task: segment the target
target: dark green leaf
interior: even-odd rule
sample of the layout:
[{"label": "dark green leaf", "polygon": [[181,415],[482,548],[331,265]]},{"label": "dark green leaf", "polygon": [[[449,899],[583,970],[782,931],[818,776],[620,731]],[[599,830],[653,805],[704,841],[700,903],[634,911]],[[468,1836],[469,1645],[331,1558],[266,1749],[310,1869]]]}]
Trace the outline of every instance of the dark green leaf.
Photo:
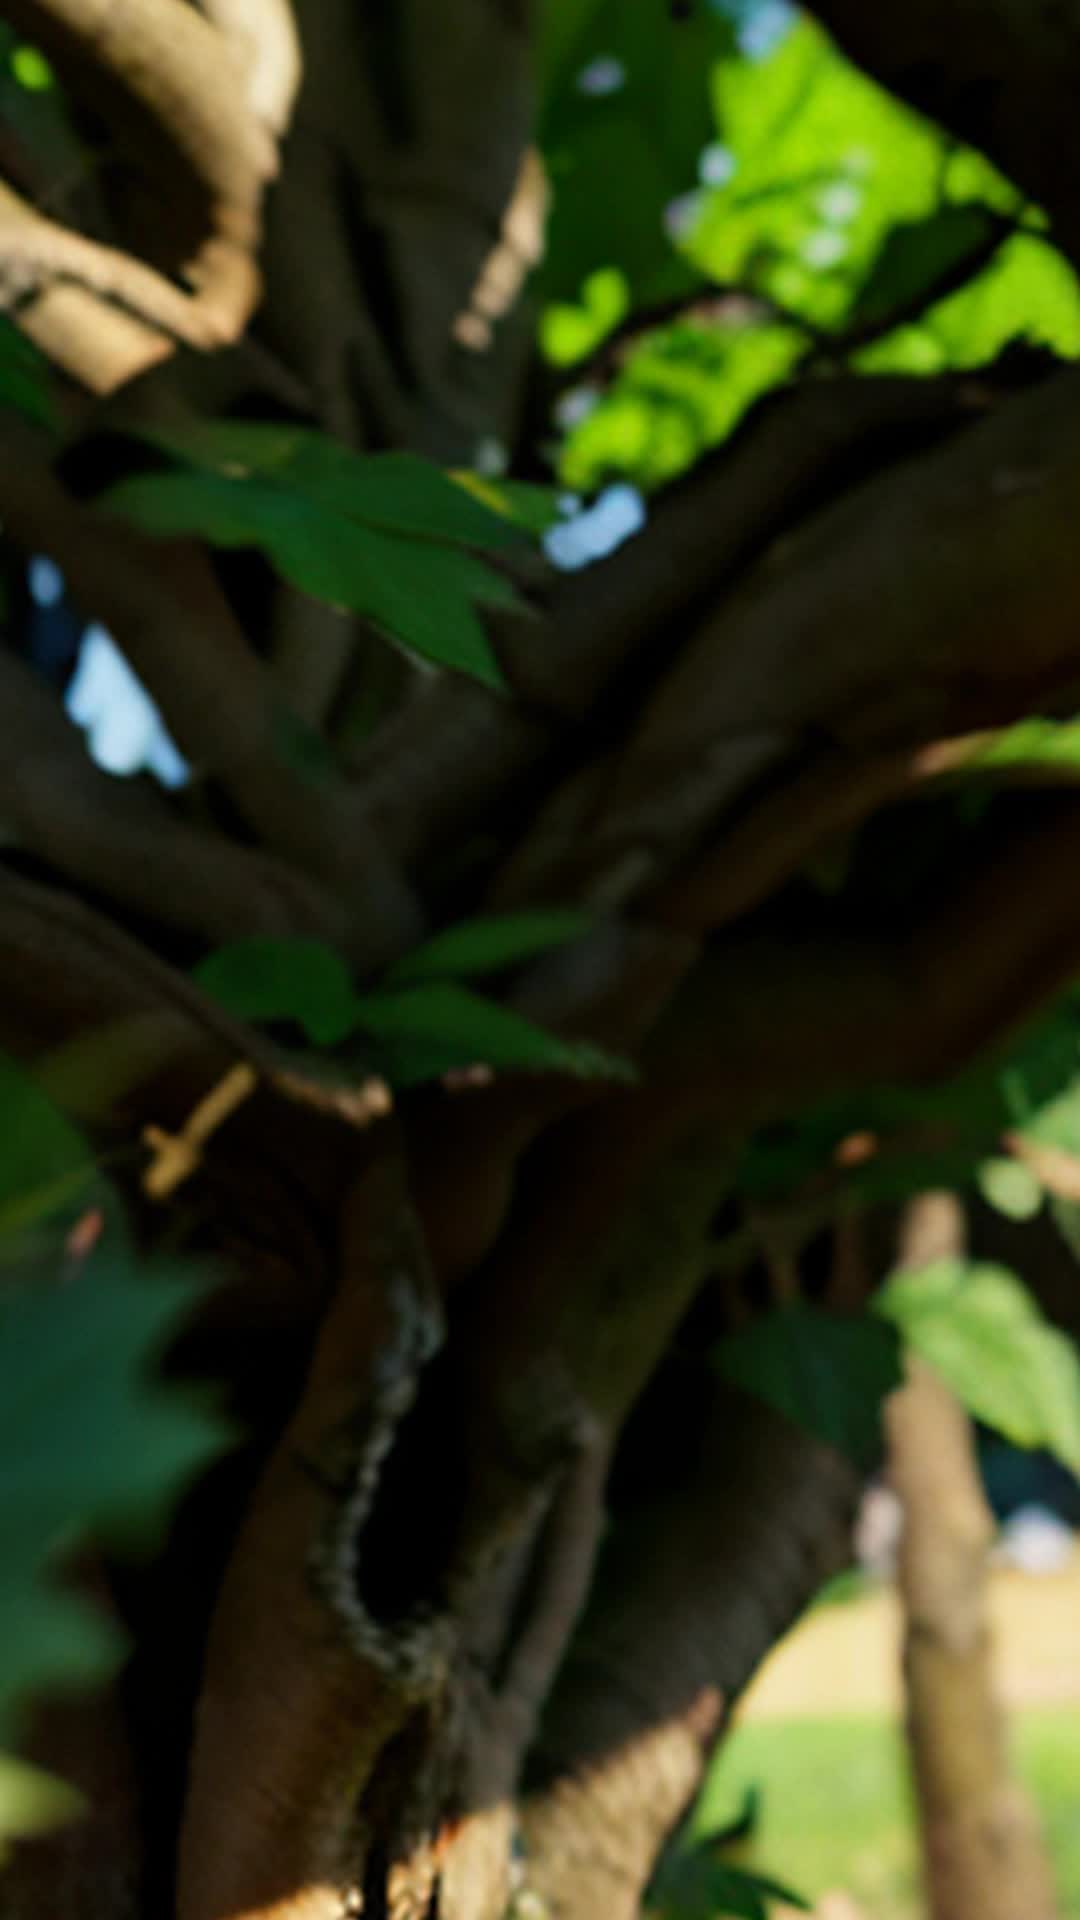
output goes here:
[{"label": "dark green leaf", "polygon": [[870,327],[886,323],[895,315],[905,318],[937,299],[947,283],[957,284],[966,267],[973,272],[984,266],[994,238],[1004,238],[1006,230],[999,218],[983,205],[969,204],[943,207],[924,220],[892,227],[851,310],[849,325]]},{"label": "dark green leaf", "polygon": [[228,944],[203,960],[195,970],[195,978],[208,993],[235,1015],[253,1021],[293,1020],[301,1027],[315,1046],[333,1046],[346,1037],[356,1025],[356,1002],[348,969],[338,953],[317,941],[298,938],[255,936]]},{"label": "dark green leaf", "polygon": [[[697,186],[699,155],[716,132],[709,82],[717,58],[732,45],[731,25],[710,5],[696,5],[690,17],[675,21],[664,3],[627,5],[625,0],[571,0],[543,9],[541,137],[554,197],[542,277],[550,297],[575,300],[583,282],[597,267],[615,267],[625,275],[634,302],[675,294],[697,278],[675,253],[665,222],[668,205]],[[602,62],[615,82],[607,91],[590,90],[590,75],[598,72]]]},{"label": "dark green leaf", "polygon": [[488,548],[520,546],[522,535],[504,506],[486,501],[477,487],[465,485],[430,462],[410,453],[359,454],[329,436],[310,429],[273,424],[193,420],[173,428],[132,429],[137,435],[196,468],[238,481],[261,479],[286,493],[338,512],[369,527],[418,539]]},{"label": "dark green leaf", "polygon": [[850,1456],[859,1466],[868,1467],[880,1456],[882,1444],[880,1414],[882,1399],[900,1380],[899,1343],[893,1330],[871,1316],[839,1316],[799,1302],[791,1302],[726,1338],[716,1350],[715,1361],[723,1376],[758,1397],[815,1436]]},{"label": "dark green leaf", "polygon": [[563,514],[559,489],[478,474],[470,470],[455,470],[450,476],[455,482],[493,511],[509,519],[524,531],[538,537],[558,523]]},{"label": "dark green leaf", "polygon": [[503,682],[489,642],[475,612],[473,601],[515,606],[517,600],[511,585],[465,549],[379,530],[263,476],[182,470],[123,481],[103,495],[103,504],[150,532],[162,535],[197,533],[223,548],[259,547],[285,578],[305,593],[362,614],[392,637],[435,664],[465,672],[496,688]]},{"label": "dark green leaf", "polygon": [[398,961],[386,976],[387,985],[436,979],[475,977],[512,967],[550,949],[583,936],[596,925],[595,916],[575,910],[551,910],[479,918],[458,924],[440,933]]},{"label": "dark green leaf", "polygon": [[630,1078],[628,1065],[583,1042],[568,1041],[543,1031],[519,1014],[453,983],[438,982],[363,996],[356,1001],[356,1027],[378,1043],[388,1078],[400,1085],[437,1077],[451,1069],[480,1064],[495,1068],[561,1072],[584,1078]]},{"label": "dark green leaf", "polygon": [[8,1284],[0,1294],[0,1513],[3,1517],[4,1556],[0,1577],[0,1725],[9,1730],[30,1697],[44,1691],[88,1684],[100,1678],[121,1651],[114,1631],[80,1599],[54,1582],[53,1562],[89,1532],[130,1547],[147,1544],[168,1500],[224,1444],[224,1428],[182,1390],[153,1383],[150,1368],[198,1291],[187,1273],[136,1271],[115,1251],[90,1256],[63,1284]]},{"label": "dark green leaf", "polygon": [[876,1309],[935,1370],[974,1415],[1020,1447],[1047,1447],[1075,1472],[1080,1472],[1080,1362],[1074,1342],[1048,1324],[1019,1277],[1003,1267],[944,1258],[916,1271],[897,1272],[876,1297]]},{"label": "dark green leaf", "polygon": [[17,1258],[27,1231],[65,1215],[69,1219],[99,1197],[101,1178],[86,1142],[53,1105],[32,1078],[0,1054],[0,1190],[0,1258]]},{"label": "dark green leaf", "polygon": [[662,1861],[646,1899],[646,1913],[658,1920],[767,1920],[775,1902],[809,1912],[809,1903],[783,1883],[759,1874],[740,1870],[712,1857],[705,1847],[673,1849]]},{"label": "dark green leaf", "polygon": [[41,354],[20,333],[8,317],[0,315],[0,403],[25,414],[42,426],[52,427],[54,423],[54,409],[50,390],[47,364]]}]

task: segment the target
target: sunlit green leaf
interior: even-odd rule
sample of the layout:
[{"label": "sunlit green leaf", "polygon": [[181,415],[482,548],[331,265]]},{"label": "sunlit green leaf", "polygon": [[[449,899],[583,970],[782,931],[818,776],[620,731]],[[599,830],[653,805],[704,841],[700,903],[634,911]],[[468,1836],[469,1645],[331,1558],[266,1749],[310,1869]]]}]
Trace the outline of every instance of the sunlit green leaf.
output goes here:
[{"label": "sunlit green leaf", "polygon": [[20,86],[31,92],[46,91],[55,84],[52,68],[42,54],[34,47],[24,44],[15,48],[11,56],[11,69]]},{"label": "sunlit green leaf", "polygon": [[8,1753],[0,1752],[0,1867],[4,1862],[10,1840],[44,1834],[85,1815],[89,1809],[85,1797],[73,1786]]},{"label": "sunlit green leaf", "polygon": [[633,354],[618,380],[567,439],[560,459],[560,474],[567,487],[588,494],[612,478],[627,477],[647,491],[671,480],[711,447],[727,437],[756,400],[788,376],[808,349],[807,338],[787,326],[734,325],[729,329],[708,330],[685,325],[649,337]]},{"label": "sunlit green leaf", "polygon": [[898,1341],[892,1331],[870,1316],[840,1316],[797,1302],[787,1303],[726,1338],[715,1350],[715,1363],[723,1376],[758,1397],[809,1432],[868,1468],[880,1455],[882,1444],[880,1413],[882,1399],[899,1381]]},{"label": "sunlit green leaf", "polygon": [[928,1362],[974,1415],[1020,1447],[1047,1447],[1074,1471],[1080,1471],[1080,1361],[1075,1344],[1046,1322],[1033,1298],[1017,1275],[999,1266],[944,1258],[918,1270],[896,1273],[876,1297],[877,1311],[897,1328],[906,1343]]},{"label": "sunlit green leaf", "polygon": [[1067,769],[1080,769],[1080,720],[1055,720],[1038,717],[1027,717],[1002,731],[978,749],[967,764],[969,770],[1022,765],[1059,765]]},{"label": "sunlit green leaf", "polygon": [[540,320],[540,343],[545,356],[556,367],[569,367],[592,353],[628,313],[631,305],[629,288],[624,274],[615,267],[602,267],[585,276],[577,301],[555,301],[546,306]]},{"label": "sunlit green leaf", "polygon": [[1037,1178],[1029,1168],[1016,1159],[1002,1156],[983,1161],[977,1172],[977,1184],[982,1195],[995,1210],[1014,1220],[1026,1220],[1034,1217],[1043,1205],[1044,1194]]}]

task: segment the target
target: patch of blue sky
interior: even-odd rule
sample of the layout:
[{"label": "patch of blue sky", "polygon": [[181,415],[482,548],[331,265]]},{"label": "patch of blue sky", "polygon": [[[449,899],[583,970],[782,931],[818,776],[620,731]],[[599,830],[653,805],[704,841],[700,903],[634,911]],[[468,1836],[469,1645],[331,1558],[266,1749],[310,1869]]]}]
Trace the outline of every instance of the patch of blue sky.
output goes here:
[{"label": "patch of blue sky", "polygon": [[70,717],[86,734],[88,752],[98,765],[111,774],[130,775],[145,769],[168,788],[184,785],[191,771],[167,731],[158,710],[104,627],[92,622],[83,635],[77,666],[66,691],[65,706]]}]

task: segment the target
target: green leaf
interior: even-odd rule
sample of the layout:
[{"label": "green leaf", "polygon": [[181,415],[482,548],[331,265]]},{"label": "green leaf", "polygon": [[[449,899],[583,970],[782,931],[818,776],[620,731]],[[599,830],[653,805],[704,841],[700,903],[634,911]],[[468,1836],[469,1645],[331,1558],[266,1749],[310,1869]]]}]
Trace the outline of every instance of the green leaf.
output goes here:
[{"label": "green leaf", "polygon": [[148,1544],[175,1492],[224,1444],[225,1430],[190,1393],[154,1382],[150,1367],[203,1285],[179,1269],[139,1271],[116,1250],[90,1255],[63,1284],[8,1284],[0,1294],[0,1502],[5,1550],[0,1575],[0,1725],[8,1732],[29,1700],[42,1692],[88,1685],[103,1677],[122,1651],[114,1628],[55,1578],[57,1558],[90,1533],[130,1549]]},{"label": "green leaf", "polygon": [[193,532],[224,548],[258,547],[289,582],[313,597],[361,613],[390,637],[437,665],[462,671],[497,689],[504,683],[489,642],[473,608],[473,601],[515,606],[518,600],[510,584],[465,550],[370,527],[331,506],[283,489],[265,477],[194,472],[154,474],[122,482],[102,495],[102,504],[151,533],[167,536]]},{"label": "green leaf", "polygon": [[40,425],[51,428],[54,424],[54,408],[50,389],[47,362],[35,347],[21,335],[10,319],[0,314],[0,405],[10,407],[26,415]]},{"label": "green leaf", "polygon": [[196,980],[213,998],[239,1018],[263,1022],[291,1020],[297,1023],[315,1046],[334,1046],[355,1028],[357,1004],[347,966],[339,954],[318,941],[295,937],[254,936],[233,942],[209,955],[194,970]]},{"label": "green leaf", "polygon": [[8,1058],[0,1054],[0,1134],[4,1144],[0,1157],[0,1256],[9,1261],[20,1255],[28,1230],[64,1218],[69,1221],[101,1196],[103,1182],[86,1142],[56,1108],[35,1081]]},{"label": "green leaf", "polygon": [[531,483],[518,482],[476,473],[471,470],[453,470],[449,476],[454,482],[497,513],[511,520],[524,531],[536,537],[543,535],[564,516],[559,490]]},{"label": "green leaf", "polygon": [[1046,1447],[1075,1472],[1080,1472],[1080,1360],[1074,1343],[1047,1323],[1022,1281],[1006,1267],[944,1258],[919,1270],[894,1274],[876,1298],[876,1309],[936,1371],[973,1415],[1021,1447]]},{"label": "green leaf", "polygon": [[192,421],[173,429],[128,429],[187,464],[184,469],[129,478],[103,494],[100,504],[159,536],[196,533],[222,547],[256,547],[300,591],[358,613],[419,656],[500,689],[503,679],[475,605],[520,607],[514,587],[470,550],[522,546],[526,536],[517,516],[538,512],[532,489],[517,500],[508,487],[493,505],[479,489],[410,454],[359,455],[327,436],[305,429],[246,423]]},{"label": "green leaf", "polygon": [[1059,765],[1068,770],[1080,767],[1080,720],[1058,720],[1029,716],[1002,731],[975,752],[967,764],[968,770],[1025,765]]},{"label": "green leaf", "polygon": [[871,1316],[839,1316],[798,1301],[787,1303],[726,1338],[715,1350],[715,1363],[723,1377],[756,1396],[809,1432],[868,1468],[880,1456],[882,1445],[880,1414],[882,1398],[900,1382],[899,1344],[893,1331]]},{"label": "green leaf", "polygon": [[[626,0],[561,0],[541,13],[542,97],[539,133],[554,197],[541,278],[550,298],[575,301],[584,280],[598,268],[613,267],[624,275],[635,304],[675,293],[695,279],[679,258],[664,220],[669,203],[697,187],[699,155],[716,132],[709,78],[719,56],[732,46],[732,27],[712,5],[696,5],[688,17],[675,20],[666,4],[626,4]],[[605,91],[590,91],[589,75],[602,62],[615,83]]]},{"label": "green leaf", "polygon": [[129,431],[190,466],[234,480],[261,479],[307,501],[343,513],[369,527],[418,539],[488,548],[521,546],[521,535],[504,506],[490,504],[479,491],[417,455],[401,452],[362,455],[326,434],[311,429],[273,424],[194,419],[170,428],[129,426]]},{"label": "green leaf", "polygon": [[891,316],[931,302],[947,276],[963,272],[966,262],[972,271],[986,263],[986,250],[996,236],[1004,239],[1004,230],[998,217],[985,207],[972,204],[941,207],[925,219],[897,224],[889,230],[852,307],[848,324],[871,327],[887,322]]},{"label": "green leaf", "polygon": [[4,1864],[7,1854],[7,1843],[14,1839],[44,1834],[69,1823],[88,1812],[84,1795],[71,1785],[8,1753],[0,1752],[0,1868]]},{"label": "green leaf", "polygon": [[617,267],[600,267],[587,275],[581,285],[576,301],[558,301],[550,303],[541,314],[539,331],[540,345],[545,356],[555,367],[569,367],[590,355],[627,315],[631,308],[630,292],[625,276]]},{"label": "green leaf", "polygon": [[690,1849],[674,1848],[664,1857],[649,1891],[644,1912],[658,1920],[735,1920],[767,1920],[775,1902],[809,1912],[809,1903],[787,1886],[773,1878],[735,1868],[711,1856],[705,1845]]},{"label": "green leaf", "polygon": [[1037,1178],[1030,1168],[1014,1158],[1003,1156],[985,1160],[979,1167],[976,1177],[979,1189],[986,1201],[997,1211],[1009,1218],[1019,1221],[1031,1219],[1040,1211],[1044,1200],[1044,1192]]},{"label": "green leaf", "polygon": [[444,930],[399,960],[385,976],[385,983],[395,985],[435,979],[476,977],[508,969],[550,949],[584,936],[596,926],[595,915],[573,910],[554,910],[475,918]]},{"label": "green leaf", "polygon": [[569,1041],[543,1031],[521,1015],[453,983],[437,982],[362,996],[355,1001],[357,1028],[378,1043],[388,1078],[402,1086],[437,1077],[451,1069],[481,1064],[494,1068],[563,1072],[582,1078],[631,1078],[630,1065],[584,1042]]},{"label": "green leaf", "polygon": [[52,68],[44,57],[35,47],[26,44],[16,47],[11,56],[11,69],[18,84],[29,92],[47,91],[56,84]]},{"label": "green leaf", "polygon": [[1052,1195],[1049,1208],[1050,1215],[1059,1234],[1075,1260],[1080,1261],[1080,1202],[1068,1200]]}]

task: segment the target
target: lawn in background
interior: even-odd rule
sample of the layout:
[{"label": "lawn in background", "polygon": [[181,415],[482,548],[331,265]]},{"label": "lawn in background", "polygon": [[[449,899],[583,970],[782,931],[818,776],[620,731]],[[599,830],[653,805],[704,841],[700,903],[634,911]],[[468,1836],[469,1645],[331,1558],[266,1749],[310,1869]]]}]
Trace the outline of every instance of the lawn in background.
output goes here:
[{"label": "lawn in background", "polygon": [[[715,1760],[699,1809],[700,1830],[714,1830],[733,1821],[751,1786],[760,1792],[760,1813],[752,1842],[740,1852],[738,1865],[775,1875],[812,1900],[840,1887],[850,1893],[871,1920],[923,1920],[915,1839],[900,1731],[891,1715],[878,1711],[819,1717],[751,1719],[736,1727]],[[1080,1706],[1019,1708],[1010,1718],[1010,1736],[1019,1774],[1032,1790],[1043,1818],[1059,1888],[1062,1920],[1080,1920]]]}]

